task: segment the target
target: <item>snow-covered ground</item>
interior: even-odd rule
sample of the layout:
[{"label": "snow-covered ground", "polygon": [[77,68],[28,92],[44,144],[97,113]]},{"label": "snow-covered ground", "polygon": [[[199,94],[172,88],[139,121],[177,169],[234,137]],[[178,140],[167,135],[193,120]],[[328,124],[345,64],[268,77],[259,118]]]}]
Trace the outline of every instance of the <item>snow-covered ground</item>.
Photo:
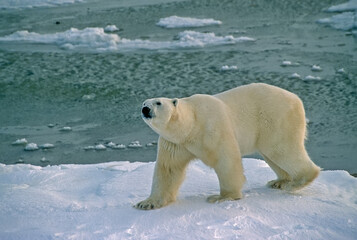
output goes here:
[{"label": "snow-covered ground", "polygon": [[65,165],[42,167],[30,165],[0,165],[0,239],[179,239],[357,239],[357,180],[344,171],[323,171],[317,180],[310,186],[296,193],[288,193],[267,188],[264,184],[275,177],[271,169],[262,160],[244,159],[245,173],[248,180],[243,190],[244,198],[238,201],[233,201],[216,204],[210,204],[205,201],[206,197],[219,191],[218,181],[214,171],[198,161],[189,166],[187,176],[176,202],[164,208],[152,211],[135,210],[132,205],[147,197],[150,192],[154,163],[141,163],[115,162],[90,165]]}]

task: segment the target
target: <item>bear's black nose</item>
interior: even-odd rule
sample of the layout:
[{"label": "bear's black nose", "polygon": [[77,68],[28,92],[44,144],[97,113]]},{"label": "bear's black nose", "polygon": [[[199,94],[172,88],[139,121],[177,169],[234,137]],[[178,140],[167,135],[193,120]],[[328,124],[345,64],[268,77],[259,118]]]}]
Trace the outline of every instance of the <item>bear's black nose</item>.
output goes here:
[{"label": "bear's black nose", "polygon": [[151,109],[148,107],[146,106],[142,108],[142,113],[145,118],[151,118],[152,117],[150,111],[151,113]]}]

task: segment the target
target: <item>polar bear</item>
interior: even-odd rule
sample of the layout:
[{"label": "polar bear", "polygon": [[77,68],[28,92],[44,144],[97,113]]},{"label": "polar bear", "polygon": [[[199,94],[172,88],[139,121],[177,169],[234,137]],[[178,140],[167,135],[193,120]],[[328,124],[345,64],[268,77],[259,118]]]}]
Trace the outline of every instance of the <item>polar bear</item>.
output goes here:
[{"label": "polar bear", "polygon": [[277,175],[277,179],[267,183],[269,187],[291,191],[299,189],[310,183],[318,176],[320,168],[311,161],[305,149],[304,142],[306,135],[306,128],[305,113],[302,101],[295,94],[271,85],[260,83],[248,84],[214,95],[197,94],[186,98],[178,99],[159,98],[149,99],[144,102],[142,108],[142,119],[159,135],[157,158],[154,173],[151,194],[147,199],[138,203],[134,207],[141,209],[156,209],[175,201],[178,190],[185,176],[185,170],[189,162],[194,159],[199,159],[215,170],[219,180],[220,194],[208,197],[207,201],[212,203],[228,200],[236,200],[242,198],[242,188],[245,181],[241,157],[258,151]]}]

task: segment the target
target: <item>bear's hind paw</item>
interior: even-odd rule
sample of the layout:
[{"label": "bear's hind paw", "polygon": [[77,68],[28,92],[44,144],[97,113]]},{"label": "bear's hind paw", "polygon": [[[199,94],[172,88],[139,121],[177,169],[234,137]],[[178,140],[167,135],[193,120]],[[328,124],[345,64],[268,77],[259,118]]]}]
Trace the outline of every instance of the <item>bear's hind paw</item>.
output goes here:
[{"label": "bear's hind paw", "polygon": [[276,179],[278,180],[273,180],[268,182],[267,185],[269,187],[275,189],[287,189],[290,183],[290,181],[289,180],[281,179]]},{"label": "bear's hind paw", "polygon": [[140,202],[133,206],[134,208],[142,210],[151,210],[163,207],[163,203],[162,205],[159,201],[154,201],[151,199],[147,199],[145,200]]},{"label": "bear's hind paw", "polygon": [[240,199],[241,197],[234,198],[232,197],[226,196],[228,197],[224,197],[220,195],[212,195],[207,198],[207,202],[212,203],[219,203],[225,201],[232,201]]}]

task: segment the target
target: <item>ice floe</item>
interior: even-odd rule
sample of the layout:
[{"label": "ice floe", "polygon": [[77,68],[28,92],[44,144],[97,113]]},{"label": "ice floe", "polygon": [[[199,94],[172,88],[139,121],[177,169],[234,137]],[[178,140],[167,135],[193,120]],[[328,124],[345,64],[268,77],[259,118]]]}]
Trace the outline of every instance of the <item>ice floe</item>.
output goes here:
[{"label": "ice floe", "polygon": [[238,66],[233,65],[231,66],[225,65],[221,67],[221,71],[227,71],[234,70],[238,70]]},{"label": "ice floe", "polygon": [[123,144],[117,144],[117,145],[110,147],[113,149],[124,149],[127,147]]},{"label": "ice floe", "polygon": [[348,2],[337,5],[332,6],[327,9],[327,12],[334,12],[332,13],[338,12],[339,14],[326,18],[320,19],[316,22],[323,24],[326,24],[338,30],[351,31],[357,36],[357,0],[351,0]]},{"label": "ice floe", "polygon": [[188,17],[170,16],[171,17],[161,18],[159,21],[156,25],[166,28],[175,28],[194,27],[201,27],[211,25],[218,25],[222,24],[222,22],[211,18],[209,19],[201,19]]},{"label": "ice floe", "polygon": [[72,28],[64,32],[41,34],[25,30],[23,31],[18,31],[12,34],[0,38],[0,41],[23,42],[50,44],[54,44],[64,49],[79,49],[77,50],[83,49],[93,51],[115,51],[135,49],[157,50],[162,49],[172,49],[196,47],[200,47],[220,45],[235,44],[240,42],[255,41],[255,39],[248,37],[235,37],[231,35],[223,36],[216,36],[215,33],[204,33],[193,31],[183,31],[178,34],[175,40],[171,41],[153,41],[137,39],[132,40],[118,37],[119,35],[112,33],[106,33],[103,28],[86,28],[82,30]]},{"label": "ice floe", "polygon": [[295,63],[290,61],[284,60],[281,64],[282,67],[297,66],[301,65],[299,63]]},{"label": "ice floe", "polygon": [[94,146],[94,149],[98,151],[102,151],[107,149],[108,148],[104,145],[102,144],[98,144]]},{"label": "ice floe", "polygon": [[322,68],[318,65],[313,65],[311,68],[312,71],[318,72],[322,71]]},{"label": "ice floe", "polygon": [[306,81],[313,80],[321,80],[321,77],[309,75],[305,77],[304,80],[308,80]]},{"label": "ice floe", "polygon": [[119,28],[117,26],[113,25],[107,25],[104,29],[105,32],[115,32],[119,30]]},{"label": "ice floe", "polygon": [[39,148],[42,149],[50,149],[55,147],[54,144],[48,143],[47,143],[40,145]]},{"label": "ice floe", "polygon": [[346,72],[344,68],[341,68],[336,71],[336,72],[340,74],[345,74]]},{"label": "ice floe", "polygon": [[21,138],[23,139],[18,139],[11,144],[13,145],[26,145],[28,142],[26,138]]},{"label": "ice floe", "polygon": [[357,11],[355,12],[344,12],[333,16],[328,18],[319,19],[317,22],[323,24],[327,24],[331,26],[333,28],[340,30],[349,31],[347,30],[352,30],[357,28]]},{"label": "ice floe", "polygon": [[51,7],[58,6],[64,4],[69,4],[77,2],[83,2],[83,0],[1,0],[0,3],[0,9],[2,8],[9,9],[24,8],[43,7]]},{"label": "ice floe", "polygon": [[38,145],[35,143],[28,143],[25,147],[25,149],[23,150],[28,151],[35,151],[39,149]]},{"label": "ice floe", "polygon": [[137,141],[132,141],[129,145],[128,143],[128,148],[141,148],[142,146],[139,141],[135,140]]},{"label": "ice floe", "polygon": [[347,2],[337,5],[332,6],[327,9],[328,12],[338,12],[353,11],[357,10],[357,0],[351,0]]},{"label": "ice floe", "polygon": [[289,77],[292,79],[301,79],[301,77],[298,73],[294,73]]},{"label": "ice floe", "polygon": [[86,101],[90,101],[95,99],[96,95],[97,94],[92,93],[92,94],[83,95],[82,98],[82,100]]},{"label": "ice floe", "polygon": [[68,126],[64,126],[66,127],[63,127],[59,130],[63,132],[68,132],[72,131],[72,128]]}]

